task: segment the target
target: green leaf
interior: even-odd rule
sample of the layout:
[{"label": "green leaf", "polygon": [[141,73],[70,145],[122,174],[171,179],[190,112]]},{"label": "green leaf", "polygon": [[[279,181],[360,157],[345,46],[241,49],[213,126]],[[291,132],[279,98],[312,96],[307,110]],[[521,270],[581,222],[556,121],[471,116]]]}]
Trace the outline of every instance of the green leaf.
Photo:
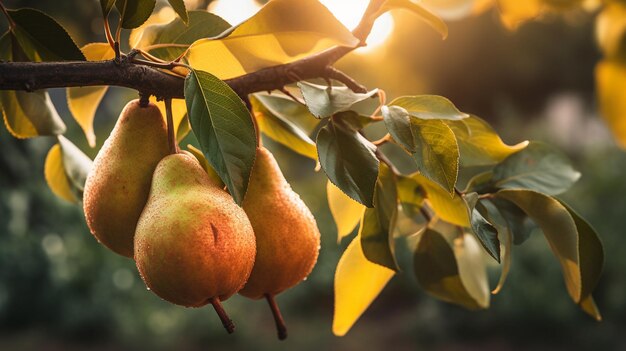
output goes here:
[{"label": "green leaf", "polygon": [[413,220],[417,217],[422,217],[421,208],[423,206],[426,195],[425,191],[421,185],[411,178],[403,175],[397,175],[397,186],[398,200],[405,216]]},{"label": "green leaf", "polygon": [[17,138],[27,138],[44,135],[57,135],[65,133],[66,127],[53,104],[47,91],[43,90],[39,90],[31,93],[23,91],[7,91],[0,91],[0,98],[3,107],[5,124],[10,133]]},{"label": "green leaf", "polygon": [[115,3],[115,0],[100,0],[101,7],[104,19],[105,18],[106,18],[110,12],[112,8]]},{"label": "green leaf", "polygon": [[416,96],[403,96],[395,99],[388,105],[404,108],[410,116],[416,117],[422,119],[431,119],[454,120],[452,121],[461,120],[470,116],[469,115],[458,110],[454,104],[451,101],[444,97],[435,95],[418,95]]},{"label": "green leaf", "polygon": [[262,132],[270,138],[280,143],[298,153],[317,161],[317,150],[314,142],[301,130],[295,125],[288,120],[285,120],[275,115],[264,106],[256,97],[252,96],[250,99],[257,122]]},{"label": "green leaf", "polygon": [[464,196],[466,201],[470,218],[472,232],[475,234],[479,241],[487,252],[500,264],[500,243],[498,239],[498,230],[488,221],[483,216],[477,209],[476,206],[478,202],[478,197],[477,193],[470,193]]},{"label": "green leaf", "polygon": [[251,170],[254,162],[256,151],[256,135],[249,111],[235,92],[225,83],[209,73],[192,70],[185,82],[185,96],[189,118],[193,131],[199,142],[203,153],[208,161],[227,186],[230,193],[238,204],[241,204],[247,189]]},{"label": "green leaf", "polygon": [[449,192],[450,194],[454,193],[454,189],[458,175],[459,159],[459,152],[457,143],[453,132],[446,124],[441,121],[433,120],[426,121],[415,118],[411,118],[411,129],[417,149],[413,156],[417,163],[418,170],[425,176],[433,181]]},{"label": "green leaf", "polygon": [[302,104],[295,101],[290,97],[280,93],[272,92],[272,94],[262,93],[257,93],[253,95],[258,101],[264,105],[266,109],[279,118],[283,120],[288,121],[299,127],[299,129],[303,130],[307,135],[311,135],[316,129],[320,121],[311,114],[305,105]]},{"label": "green leaf", "polygon": [[156,0],[116,0],[115,5],[121,15],[122,19],[121,27],[127,29],[132,29],[140,26],[151,16],[156,4]]},{"label": "green leaf", "polygon": [[501,264],[501,271],[499,280],[496,287],[492,290],[492,294],[496,294],[500,292],[509,274],[512,261],[512,256],[511,252],[512,248],[513,233],[498,208],[489,200],[481,200],[477,205],[483,208],[489,220],[497,230],[498,236],[501,246],[500,256],[502,261]]},{"label": "green leaf", "polygon": [[494,168],[493,182],[496,187],[502,189],[527,189],[534,190],[549,195],[555,195],[563,192],[570,188],[580,177],[580,173],[574,170],[570,162],[565,156],[548,145],[536,142],[532,142],[525,149],[510,156]]},{"label": "green leaf", "polygon": [[344,86],[322,86],[302,81],[297,83],[301,91],[307,106],[311,113],[318,118],[323,118],[328,117],[338,112],[347,111],[352,106],[357,103],[372,97],[378,93],[378,88],[366,93],[356,93]]},{"label": "green leaf", "polygon": [[[204,11],[190,11],[188,25],[180,18],[176,18],[169,23],[149,25],[144,29],[140,41],[134,45],[138,48],[145,48],[151,45],[160,44],[191,45],[196,40],[203,38],[216,36],[230,28],[230,24],[217,15]],[[186,51],[187,47],[173,47],[160,48],[149,50],[151,54],[165,60],[173,60],[177,58]]]},{"label": "green leaf", "polygon": [[358,119],[358,114],[350,111],[337,114],[332,117],[327,125],[320,129],[317,137],[318,157],[322,168],[331,182],[356,201],[368,207],[373,207],[374,199],[374,191],[378,174],[379,162],[375,154],[376,147],[358,132],[359,127],[354,124]]},{"label": "green leaf", "polygon": [[393,230],[394,232],[397,213],[397,198],[396,181],[394,173],[385,164],[381,164],[379,168],[379,175],[376,184],[374,199],[374,208],[366,208],[361,223],[360,230],[361,244],[365,257],[372,262],[386,267],[398,272],[398,266],[395,258],[393,242]]},{"label": "green leaf", "polygon": [[601,272],[603,259],[603,250],[600,242],[595,232],[590,226],[576,215],[572,215],[571,211],[557,200],[544,194],[529,190],[500,190],[495,196],[506,199],[516,204],[541,227],[552,251],[560,262],[568,292],[572,299],[578,304],[587,303],[586,299],[590,296],[598,281]]},{"label": "green leaf", "polygon": [[418,148],[413,136],[411,128],[411,119],[409,114],[404,108],[397,106],[389,106],[385,105],[380,108],[382,113],[386,127],[395,141],[411,153],[416,152]]},{"label": "green leaf", "polygon": [[48,15],[38,10],[27,8],[15,10],[8,10],[9,16],[16,25],[13,30],[13,32],[19,43],[30,60],[35,62],[40,61],[84,61],[85,57],[64,28]]},{"label": "green leaf", "polygon": [[512,154],[521,150],[528,145],[528,140],[512,146],[506,145],[488,123],[474,115],[464,119],[453,121],[446,121],[456,136],[460,151],[461,158],[460,161],[463,166],[472,166],[491,165],[499,163]]},{"label": "green leaf", "polygon": [[529,218],[524,211],[509,201],[503,199],[495,198],[492,201],[498,210],[504,220],[512,235],[514,245],[522,245],[530,236],[536,227]]},{"label": "green leaf", "polygon": [[183,0],[168,0],[168,1],[170,5],[175,11],[182,20],[186,25],[189,21],[188,13]]},{"label": "green leaf", "polygon": [[441,233],[429,228],[421,235],[414,254],[414,270],[418,283],[431,295],[444,301],[457,304],[469,309],[478,309],[487,308],[489,304],[489,293],[485,266],[481,256],[482,251],[473,236],[466,234],[456,238]]}]

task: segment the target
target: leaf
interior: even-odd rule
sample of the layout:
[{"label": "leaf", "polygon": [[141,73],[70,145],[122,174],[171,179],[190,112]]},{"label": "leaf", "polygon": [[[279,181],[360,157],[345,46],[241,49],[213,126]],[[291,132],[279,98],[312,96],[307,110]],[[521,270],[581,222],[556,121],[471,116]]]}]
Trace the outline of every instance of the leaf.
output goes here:
[{"label": "leaf", "polygon": [[317,150],[314,142],[309,137],[309,136],[288,120],[284,120],[275,115],[264,106],[256,97],[252,96],[250,99],[257,122],[262,132],[270,138],[280,143],[298,153],[317,161]]},{"label": "leaf", "polygon": [[396,274],[391,270],[368,261],[363,254],[361,246],[361,239],[358,235],[352,241],[340,259],[335,273],[334,284],[334,313],[332,330],[335,335],[342,336],[346,334],[387,284],[391,278]]},{"label": "leaf", "polygon": [[253,165],[256,153],[256,135],[249,111],[239,97],[227,84],[210,74],[205,72],[193,70],[185,81],[185,95],[189,119],[193,130],[200,144],[203,154],[227,186],[230,193],[238,204],[241,204],[247,189],[251,170]]},{"label": "leaf", "polygon": [[202,167],[207,173],[212,181],[220,187],[222,187],[225,185],[222,181],[219,176],[211,166],[203,155],[202,151],[190,144],[188,144],[187,147],[188,151],[196,158]]},{"label": "leaf", "polygon": [[417,173],[410,175],[411,179],[424,189],[428,201],[437,215],[445,221],[461,227],[470,227],[470,219],[468,215],[467,206],[464,200],[457,194],[453,194],[452,197],[437,184]]},{"label": "leaf", "polygon": [[31,61],[84,61],[85,57],[64,28],[48,15],[38,10],[27,8],[15,10],[8,10],[9,16],[16,25],[13,30],[18,42]]},{"label": "leaf", "polygon": [[[217,36],[232,26],[230,24],[217,15],[204,11],[190,11],[188,25],[180,18],[176,18],[170,22],[153,24],[146,26],[143,30],[140,38],[134,47],[143,49],[152,45],[163,44],[175,44],[174,46],[150,50],[150,53],[155,56],[167,61],[176,59],[188,49],[184,45],[190,45],[195,41],[202,38]],[[176,45],[183,45],[183,47],[177,47]]]},{"label": "leaf", "polygon": [[393,139],[401,146],[403,147],[411,153],[417,152],[417,147],[411,128],[411,119],[409,114],[404,108],[397,106],[391,106],[383,105],[381,108],[381,112],[383,116],[385,125]]},{"label": "leaf", "polygon": [[433,181],[452,194],[455,186],[458,175],[459,159],[459,152],[457,143],[453,132],[446,124],[441,121],[432,120],[428,121],[412,118],[411,121],[411,129],[417,149],[412,155],[416,161],[418,170],[425,176]]},{"label": "leaf", "polygon": [[302,81],[297,83],[301,91],[307,106],[311,113],[318,118],[323,118],[328,117],[338,112],[347,111],[355,104],[372,97],[378,94],[378,88],[365,93],[356,93],[345,86],[322,86]]},{"label": "leaf", "polygon": [[503,199],[495,198],[491,200],[498,210],[512,235],[513,244],[520,245],[524,243],[530,236],[536,227],[525,213],[521,209],[511,202]]},{"label": "leaf", "polygon": [[598,63],[595,70],[598,100],[601,114],[605,121],[608,125],[616,141],[621,148],[626,148],[626,99],[624,93],[626,90],[626,61],[622,62],[609,60],[603,60]]},{"label": "leaf", "polygon": [[404,108],[410,116],[416,117],[422,119],[437,119],[457,121],[469,117],[469,115],[458,110],[454,104],[449,100],[441,96],[433,95],[418,95],[416,96],[403,96],[395,99],[388,105],[392,106],[396,106]]},{"label": "leaf", "polygon": [[[409,177],[401,175],[397,175],[397,188],[398,200],[401,206],[403,214],[412,221],[421,224],[422,220],[426,220],[422,212],[422,208],[426,195],[425,191],[421,185]],[[398,222],[403,219],[400,215]]]},{"label": "leaf", "polygon": [[422,6],[410,0],[386,0],[385,2],[379,11],[379,15],[389,10],[402,8],[410,11],[419,16],[419,18],[426,22],[426,23],[439,32],[443,39],[447,38],[448,32],[448,28],[444,21],[434,14]]},{"label": "leaf", "polygon": [[459,20],[472,14],[475,10],[477,0],[424,0],[421,4],[446,20]]},{"label": "leaf", "polygon": [[460,161],[462,165],[469,166],[490,165],[499,163],[512,154],[523,149],[528,145],[528,140],[512,146],[506,145],[492,128],[483,120],[475,116],[470,116],[467,118],[455,121],[447,121],[448,126],[451,128],[455,135],[460,149]]},{"label": "leaf", "polygon": [[515,0],[497,0],[498,8],[499,8],[502,22],[508,29],[513,30],[517,28],[522,23],[538,16],[541,12],[541,0],[527,0],[523,1]]},{"label": "leaf", "polygon": [[151,15],[156,5],[156,0],[116,0],[115,5],[121,15],[122,20],[121,24],[122,28],[131,29],[141,26]]},{"label": "leaf", "polygon": [[362,218],[359,234],[364,255],[369,261],[386,267],[395,271],[399,269],[395,258],[393,242],[393,233],[395,228],[397,212],[397,198],[396,181],[394,173],[384,163],[379,166],[379,174],[376,184],[374,199],[374,208],[366,208]]},{"label": "leaf", "polygon": [[418,283],[431,295],[444,301],[457,304],[469,309],[480,309],[489,307],[489,293],[485,266],[481,256],[481,250],[474,237],[468,234],[452,239],[448,239],[442,234],[429,228],[421,235],[414,254],[414,270]]},{"label": "leaf", "polygon": [[529,190],[502,190],[495,194],[499,198],[503,198],[516,204],[541,227],[552,251],[560,262],[568,292],[571,297],[577,304],[584,303],[596,286],[602,269],[603,255],[602,246],[593,229],[579,218],[575,218],[569,210],[557,200],[544,194]]},{"label": "leaf", "polygon": [[59,144],[55,144],[48,153],[45,161],[44,170],[45,179],[49,187],[56,196],[71,203],[78,203],[78,200],[71,188],[69,180],[64,169],[62,152]]},{"label": "leaf", "polygon": [[559,152],[545,144],[536,142],[532,142],[524,149],[508,157],[493,169],[493,182],[496,187],[502,189],[527,189],[534,190],[549,195],[555,195],[563,192],[570,188],[580,177],[580,173],[574,170],[569,160]]},{"label": "leaf", "polygon": [[596,39],[605,56],[610,60],[619,60],[624,61],[626,58],[626,3],[615,1],[606,3],[596,18]]},{"label": "leaf", "polygon": [[183,0],[168,0],[168,1],[170,5],[175,11],[181,19],[183,22],[187,24],[189,22],[189,18],[188,13]]},{"label": "leaf", "polygon": [[498,232],[494,225],[485,219],[481,213],[476,208],[478,201],[478,197],[477,193],[470,193],[464,196],[467,204],[471,225],[470,227],[475,235],[489,255],[495,259],[500,264],[500,243],[498,239]]},{"label": "leaf", "polygon": [[92,160],[87,156],[77,147],[71,142],[63,136],[59,135],[57,138],[63,155],[63,165],[67,176],[73,189],[79,194],[79,199],[82,199],[82,195],[87,177],[92,165]]},{"label": "leaf", "polygon": [[478,205],[483,207],[490,222],[497,230],[499,240],[501,245],[500,256],[502,261],[501,264],[501,271],[499,280],[496,287],[492,290],[492,294],[497,294],[501,291],[510,271],[512,259],[512,246],[513,234],[511,229],[502,215],[499,209],[489,200],[481,200]]},{"label": "leaf", "polygon": [[115,3],[115,0],[100,0],[101,7],[104,19],[105,18],[106,18],[110,12]]},{"label": "leaf", "polygon": [[309,135],[315,131],[320,121],[314,117],[309,111],[306,106],[300,103],[296,102],[288,96],[278,93],[273,92],[272,94],[260,93],[253,94],[260,104],[261,102],[267,110],[277,117],[283,120],[288,121],[295,125]]},{"label": "leaf", "polygon": [[62,134],[66,131],[66,127],[56,110],[46,90],[39,90],[31,93],[23,91],[7,91],[0,91],[0,97],[4,114],[4,121],[7,128],[12,135],[17,138],[27,138],[45,135],[55,135]]},{"label": "leaf", "polygon": [[320,129],[317,137],[318,157],[322,168],[330,180],[334,184],[351,198],[368,207],[373,207],[374,191],[378,174],[379,162],[375,154],[376,147],[359,133],[357,127],[352,123],[359,117],[354,111],[348,111],[333,116],[327,125]]},{"label": "leaf", "polygon": [[359,223],[364,213],[365,207],[359,203],[353,200],[346,195],[338,188],[329,181],[327,183],[327,198],[330,211],[337,228],[337,240],[339,244],[343,238],[351,234],[353,230]]},{"label": "leaf", "polygon": [[[105,86],[98,86],[96,87],[77,87],[67,88],[67,100],[69,109],[73,117],[83,130],[90,147],[96,147],[96,137],[93,128],[93,122],[96,111],[109,87]],[[116,56],[108,43],[92,43],[84,46],[81,50],[88,61],[99,61],[112,59]]]},{"label": "leaf", "polygon": [[58,142],[50,150],[46,158],[44,169],[45,178],[48,185],[55,195],[71,203],[78,203],[82,198],[82,193],[87,175],[93,162],[73,144],[62,136],[58,136]]},{"label": "leaf", "polygon": [[359,42],[318,0],[273,0],[265,5],[257,14],[217,39],[211,38],[201,39],[192,44],[187,55],[188,60],[193,68],[210,72],[222,79],[232,78],[268,67],[292,62],[335,46],[355,47]]}]

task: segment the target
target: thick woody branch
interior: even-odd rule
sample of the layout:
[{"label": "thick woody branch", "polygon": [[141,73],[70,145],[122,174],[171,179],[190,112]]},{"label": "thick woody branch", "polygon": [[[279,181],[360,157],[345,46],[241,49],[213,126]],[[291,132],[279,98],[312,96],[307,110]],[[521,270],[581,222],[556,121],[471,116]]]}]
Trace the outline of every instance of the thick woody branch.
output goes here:
[{"label": "thick woody branch", "polygon": [[[184,98],[184,81],[181,77],[169,74],[161,70],[138,63],[133,62],[126,57],[116,60],[93,62],[0,62],[0,90],[23,90],[30,91],[53,88],[108,85],[125,87],[135,89],[143,95],[153,95],[159,98]],[[355,91],[363,91],[364,88],[348,76],[332,67],[334,63],[354,49],[350,47],[336,47],[291,63],[270,67],[238,77],[226,80],[227,84],[242,97],[255,92],[281,89],[286,85],[303,80],[317,78],[331,78],[340,81]],[[363,43],[370,33],[376,13],[384,1],[380,0],[372,0],[359,25],[352,33]]]}]

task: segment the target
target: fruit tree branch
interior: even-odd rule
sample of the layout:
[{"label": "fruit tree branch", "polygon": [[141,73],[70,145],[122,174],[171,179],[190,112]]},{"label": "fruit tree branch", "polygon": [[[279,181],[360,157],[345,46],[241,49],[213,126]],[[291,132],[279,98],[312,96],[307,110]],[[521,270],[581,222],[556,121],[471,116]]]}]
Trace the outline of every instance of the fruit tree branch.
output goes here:
[{"label": "fruit tree branch", "polygon": [[[69,61],[63,62],[0,62],[0,90],[19,90],[34,91],[40,89],[102,85],[126,87],[134,89],[145,95],[153,95],[159,98],[184,98],[184,80],[180,77],[172,75],[158,69],[134,62],[126,57],[117,60],[80,62]],[[224,81],[239,95],[244,97],[250,93],[280,89],[287,85],[303,80],[317,78],[331,78],[340,81],[355,91],[361,91],[365,89],[351,78],[332,67],[336,61],[355,49],[355,47],[334,47],[320,53],[290,63],[269,67]],[[371,31],[376,15],[385,0],[371,0],[358,26],[353,30],[353,34],[360,40],[362,46]]]}]

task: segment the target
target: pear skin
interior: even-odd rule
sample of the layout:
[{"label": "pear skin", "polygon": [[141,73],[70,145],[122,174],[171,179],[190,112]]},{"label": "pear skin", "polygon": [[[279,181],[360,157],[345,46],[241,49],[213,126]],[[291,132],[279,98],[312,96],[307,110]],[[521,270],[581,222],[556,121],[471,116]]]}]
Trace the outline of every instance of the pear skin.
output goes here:
[{"label": "pear skin", "polygon": [[157,106],[151,103],[146,107],[140,107],[139,100],[132,100],[125,106],[113,130],[94,160],[93,167],[87,178],[84,190],[83,204],[86,220],[91,232],[99,242],[118,254],[133,258],[133,239],[137,222],[147,200],[153,172],[159,161],[169,153],[165,121]]},{"label": "pear skin", "polygon": [[255,264],[247,283],[239,293],[244,296],[254,299],[267,298],[277,323],[280,339],[286,338],[286,330],[273,296],[299,283],[311,272],[317,260],[320,243],[320,234],[314,217],[297,193],[293,191],[283,175],[273,155],[263,147],[258,147],[247,192],[243,202],[243,207],[249,218],[256,236],[257,252]]},{"label": "pear skin", "polygon": [[[155,294],[172,303],[189,307],[199,307],[209,303],[220,309],[219,302],[225,300],[242,288],[251,273],[256,253],[256,247],[253,229],[243,209],[237,205],[229,194],[211,180],[195,158],[182,153],[166,156],[158,165],[154,173],[149,199],[139,220],[135,236],[135,260],[142,279]],[[232,331],[232,323],[220,314],[227,330]]]}]

